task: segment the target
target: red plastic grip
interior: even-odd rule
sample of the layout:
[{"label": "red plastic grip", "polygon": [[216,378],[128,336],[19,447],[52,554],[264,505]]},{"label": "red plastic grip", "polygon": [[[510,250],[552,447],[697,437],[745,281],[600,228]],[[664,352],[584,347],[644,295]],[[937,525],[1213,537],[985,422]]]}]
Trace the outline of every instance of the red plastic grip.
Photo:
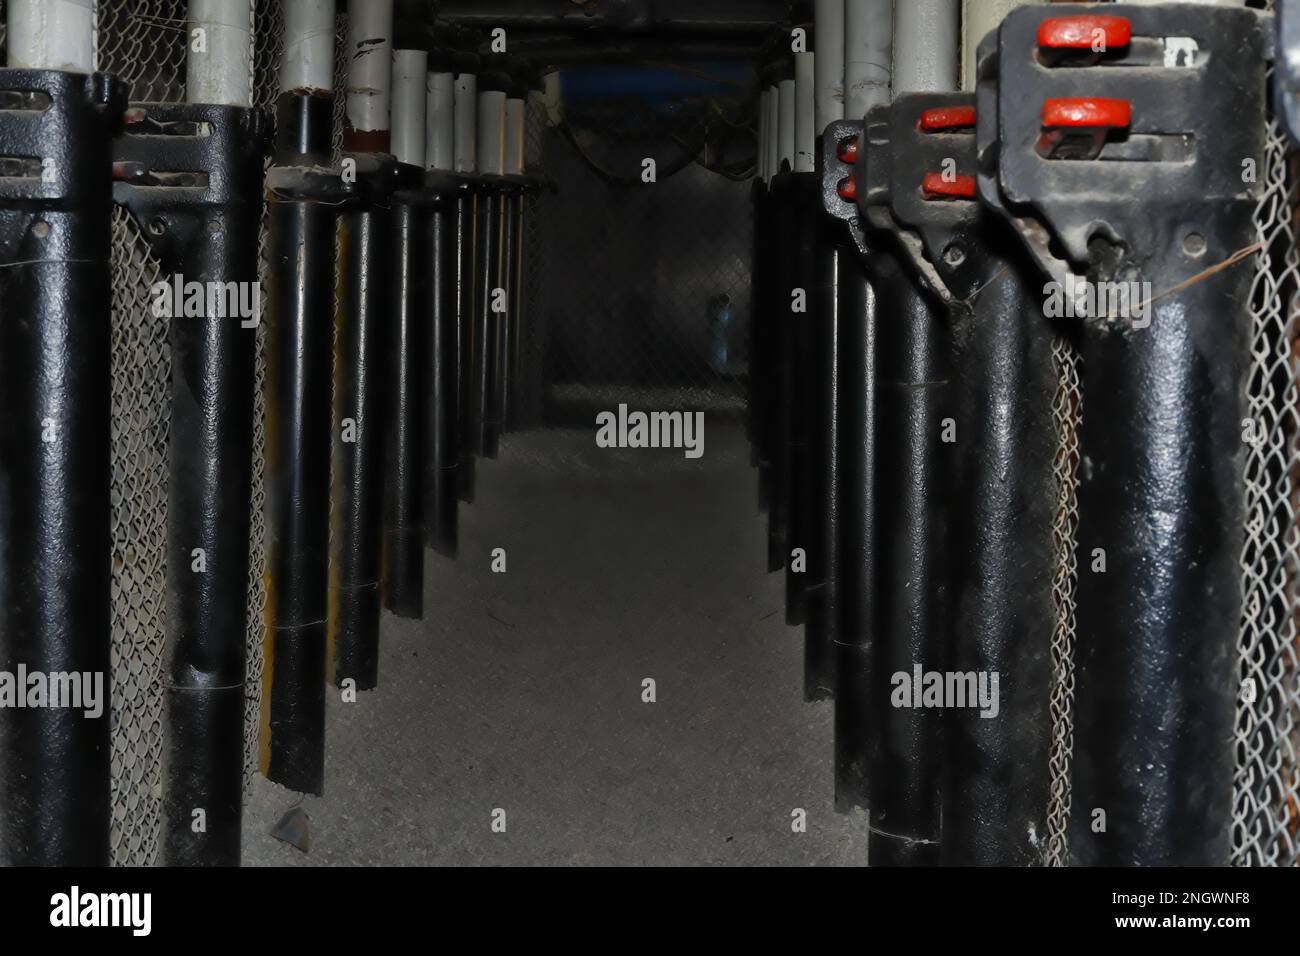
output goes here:
[{"label": "red plastic grip", "polygon": [[976,125],[977,114],[975,106],[954,106],[937,108],[924,111],[919,119],[919,128],[925,132],[935,132],[953,129],[970,128]]},{"label": "red plastic grip", "polygon": [[1042,109],[1042,126],[1052,128],[1126,128],[1131,124],[1132,107],[1129,101],[1120,99],[1082,97],[1050,99],[1045,102]]},{"label": "red plastic grip", "polygon": [[1106,48],[1127,46],[1131,38],[1131,24],[1126,17],[1099,15],[1082,15],[1052,18],[1042,21],[1039,26],[1037,37],[1040,48],[1049,49],[1092,49],[1099,35]]},{"label": "red plastic grip", "polygon": [[943,174],[931,172],[925,175],[922,182],[922,190],[927,199],[964,198],[975,198],[977,191],[976,182],[973,176],[959,175],[947,180]]}]

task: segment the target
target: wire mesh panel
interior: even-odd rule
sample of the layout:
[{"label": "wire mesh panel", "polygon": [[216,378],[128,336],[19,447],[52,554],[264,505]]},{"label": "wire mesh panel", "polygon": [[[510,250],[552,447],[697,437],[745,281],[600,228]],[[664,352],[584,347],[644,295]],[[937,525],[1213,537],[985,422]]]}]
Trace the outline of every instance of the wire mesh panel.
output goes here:
[{"label": "wire mesh panel", "polygon": [[160,763],[163,734],[163,648],[166,606],[164,593],[171,368],[166,319],[154,317],[150,307],[149,286],[160,278],[160,268],[132,215],[120,207],[113,214],[112,323],[112,513],[112,859],[115,865],[148,865],[156,859],[161,791]]},{"label": "wire mesh panel", "polygon": [[1082,416],[1080,357],[1074,344],[1062,335],[1053,342],[1053,360],[1059,381],[1052,409],[1058,442],[1054,470],[1057,497],[1053,534],[1054,551],[1053,596],[1055,620],[1051,646],[1052,685],[1049,706],[1051,729],[1049,756],[1049,797],[1045,862],[1049,866],[1065,866],[1067,859],[1067,828],[1071,804],[1070,775],[1073,747],[1073,716],[1075,617],[1077,559],[1079,432]]},{"label": "wire mesh panel", "polygon": [[182,102],[185,97],[186,62],[188,31],[186,16],[188,7],[186,0],[101,0],[98,13],[97,55],[99,69],[114,73],[129,84],[129,99],[134,102]]},{"label": "wire mesh panel", "polygon": [[1296,249],[1293,160],[1290,146],[1276,121],[1269,126],[1262,170],[1267,191],[1255,214],[1258,246],[1251,297],[1253,327],[1248,420],[1242,424],[1247,446],[1246,491],[1246,541],[1242,557],[1243,616],[1239,642],[1241,687],[1236,722],[1237,759],[1234,810],[1234,861],[1243,865],[1296,865],[1300,860],[1300,668],[1297,623],[1300,605],[1300,392],[1297,388],[1300,360],[1296,297],[1300,286],[1300,257]]},{"label": "wire mesh panel", "polygon": [[[265,494],[266,324],[264,316],[257,326],[254,389],[253,448],[249,553],[248,629],[246,654],[244,771],[246,789],[250,788],[258,770],[264,666],[263,643],[266,599]],[[278,72],[283,46],[283,10],[280,2],[249,0],[253,5],[252,93],[254,106],[269,109],[273,107],[279,88]],[[269,210],[264,212],[259,238],[259,279],[265,292],[270,263],[267,236]]]}]

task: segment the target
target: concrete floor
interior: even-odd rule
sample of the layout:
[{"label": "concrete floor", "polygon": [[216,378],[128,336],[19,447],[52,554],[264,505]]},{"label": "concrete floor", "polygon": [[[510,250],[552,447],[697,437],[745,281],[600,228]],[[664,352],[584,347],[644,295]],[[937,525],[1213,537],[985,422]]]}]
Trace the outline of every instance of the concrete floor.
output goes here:
[{"label": "concrete floor", "polygon": [[[244,854],[248,865],[453,864],[563,865],[838,864],[864,862],[866,820],[832,812],[832,709],[802,702],[802,633],[783,625],[781,576],[764,574],[765,522],[756,514],[754,480],[739,428],[709,427],[703,460],[687,461],[675,450],[597,450],[592,431],[532,433],[507,438],[498,461],[480,463],[476,504],[461,509],[462,554],[457,563],[430,556],[426,569],[426,618],[411,622],[384,615],[380,688],[349,705],[329,694],[326,795],[302,800],[311,821],[312,847],[308,854],[270,837],[269,830],[299,796],[258,777],[245,817]],[[507,573],[489,571],[493,548],[507,550]],[[807,832],[792,832],[792,810],[807,811]],[[642,681],[655,680],[657,702],[642,702]],[[505,833],[493,832],[493,811],[505,810]]]}]

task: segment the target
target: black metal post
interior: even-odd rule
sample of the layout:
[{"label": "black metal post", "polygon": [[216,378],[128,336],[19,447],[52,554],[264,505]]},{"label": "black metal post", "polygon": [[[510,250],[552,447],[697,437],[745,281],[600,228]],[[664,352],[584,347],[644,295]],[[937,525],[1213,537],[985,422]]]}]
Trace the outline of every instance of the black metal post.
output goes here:
[{"label": "black metal post", "polygon": [[466,202],[463,196],[448,190],[429,211],[426,261],[431,283],[427,337],[427,396],[426,400],[427,428],[424,476],[425,542],[438,553],[454,558],[458,552],[458,480],[461,450],[460,427],[461,417],[459,369],[460,364],[458,312],[457,306],[460,253],[457,210]]},{"label": "black metal post", "polygon": [[263,771],[271,780],[297,791],[319,793],[323,790],[327,591],[328,580],[332,341],[336,209],[348,194],[337,170],[329,169],[334,94],[321,90],[284,92],[277,100],[276,151],[268,179],[270,261],[267,318],[266,514],[268,537],[267,662],[269,701],[264,707]]},{"label": "black metal post", "polygon": [[98,695],[99,714],[90,706],[0,708],[0,743],[8,758],[0,783],[0,863],[30,866],[97,866],[109,863],[110,843],[110,265],[110,139],[125,105],[125,87],[106,74],[0,69],[0,150],[6,170],[0,181],[0,458],[0,669],[10,674],[77,675],[81,687]]},{"label": "black metal post", "polygon": [[[1078,562],[1079,568],[1070,844],[1074,863],[1104,865],[1224,865],[1230,854],[1237,637],[1241,610],[1240,554],[1243,540],[1245,379],[1248,357],[1249,268],[1235,256],[1254,241],[1252,217],[1261,186],[1242,179],[1242,159],[1263,155],[1266,75],[1262,58],[1241,58],[1235,51],[1264,48],[1266,21],[1246,8],[1181,4],[1147,7],[1117,5],[1107,8],[1108,61],[1076,52],[1070,40],[1094,10],[1082,5],[1019,8],[980,51],[980,156],[997,169],[999,196],[1026,247],[1059,289],[1058,302],[1081,330],[1083,409],[1080,443]],[[1160,55],[1160,37],[1197,37],[1197,69]],[[1165,150],[1134,156],[1125,151],[1154,137]],[[1114,68],[1115,59],[1142,69]]]},{"label": "black metal post", "polygon": [[384,606],[401,617],[418,618],[423,617],[423,582],[425,538],[422,483],[426,473],[424,457],[428,413],[426,375],[428,321],[430,313],[429,226],[430,211],[419,194],[410,192],[420,184],[424,170],[404,165],[399,171],[401,191],[395,194],[391,212],[392,244],[391,273],[395,300],[392,312],[394,320],[383,349],[386,355],[390,391],[385,433],[384,537],[382,570]]},{"label": "black metal post", "polygon": [[[247,590],[254,361],[260,312],[257,237],[261,222],[263,162],[268,118],[261,111],[231,106],[153,105],[134,109],[115,150],[115,198],[133,212],[159,261],[166,284],[172,368],[168,498],[166,692],[163,860],[171,865],[238,865],[240,861],[247,621],[244,605]],[[204,299],[201,316],[184,307],[196,282]],[[196,827],[195,811],[202,811],[203,827]]]},{"label": "black metal post", "polygon": [[371,690],[377,685],[378,667],[382,533],[382,415],[388,404],[383,357],[391,305],[391,213],[388,206],[397,166],[389,154],[359,153],[351,156],[356,162],[360,199],[343,212],[339,280],[341,306],[338,316],[333,477],[334,532],[332,537],[329,600],[330,636],[334,651],[333,682],[355,681],[356,690]]},{"label": "black metal post", "polygon": [[[840,579],[840,502],[842,494],[838,481],[841,449],[839,429],[840,375],[839,353],[846,319],[840,289],[852,281],[851,275],[841,276],[841,270],[861,270],[852,250],[843,248],[849,239],[841,223],[826,216],[819,203],[813,218],[814,238],[809,276],[811,392],[808,427],[810,468],[807,495],[812,507],[808,527],[808,567],[806,584],[805,657],[804,695],[807,701],[833,698],[836,681]],[[867,293],[860,289],[858,296],[848,295],[847,301],[856,301]]]},{"label": "black metal post", "polygon": [[495,384],[496,379],[500,314],[496,310],[499,299],[495,291],[501,288],[504,198],[497,184],[484,181],[478,196],[478,220],[476,224],[475,267],[475,308],[471,333],[471,441],[475,457],[496,458],[498,450],[499,430],[496,409],[498,399]]},{"label": "black metal post", "polygon": [[455,235],[457,246],[457,318],[460,439],[461,447],[457,477],[458,495],[461,501],[472,503],[474,499],[476,469],[474,416],[472,410],[474,398],[473,386],[475,365],[474,352],[474,331],[477,312],[477,251],[481,217],[479,211],[480,198],[477,189],[470,189],[457,200]]}]

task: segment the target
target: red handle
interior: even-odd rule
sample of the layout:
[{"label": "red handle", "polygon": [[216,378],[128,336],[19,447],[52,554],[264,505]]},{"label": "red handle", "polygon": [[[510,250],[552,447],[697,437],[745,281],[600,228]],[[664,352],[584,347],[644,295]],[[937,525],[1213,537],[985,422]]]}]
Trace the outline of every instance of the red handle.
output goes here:
[{"label": "red handle", "polygon": [[919,123],[919,128],[925,132],[935,132],[953,129],[970,128],[976,125],[977,114],[975,106],[953,106],[927,110],[922,113]]},{"label": "red handle", "polygon": [[1055,49],[1092,49],[1096,40],[1101,39],[1106,48],[1128,46],[1131,36],[1131,24],[1126,17],[1099,15],[1081,15],[1047,19],[1040,23],[1037,36],[1040,48]]},{"label": "red handle", "polygon": [[1051,99],[1045,102],[1042,111],[1042,126],[1054,128],[1126,128],[1130,125],[1132,109],[1129,101],[1119,99],[1083,97]]},{"label": "red handle", "polygon": [[975,198],[977,191],[975,178],[970,176],[960,175],[948,179],[942,174],[932,172],[925,175],[922,182],[922,190],[927,199],[960,198]]}]

